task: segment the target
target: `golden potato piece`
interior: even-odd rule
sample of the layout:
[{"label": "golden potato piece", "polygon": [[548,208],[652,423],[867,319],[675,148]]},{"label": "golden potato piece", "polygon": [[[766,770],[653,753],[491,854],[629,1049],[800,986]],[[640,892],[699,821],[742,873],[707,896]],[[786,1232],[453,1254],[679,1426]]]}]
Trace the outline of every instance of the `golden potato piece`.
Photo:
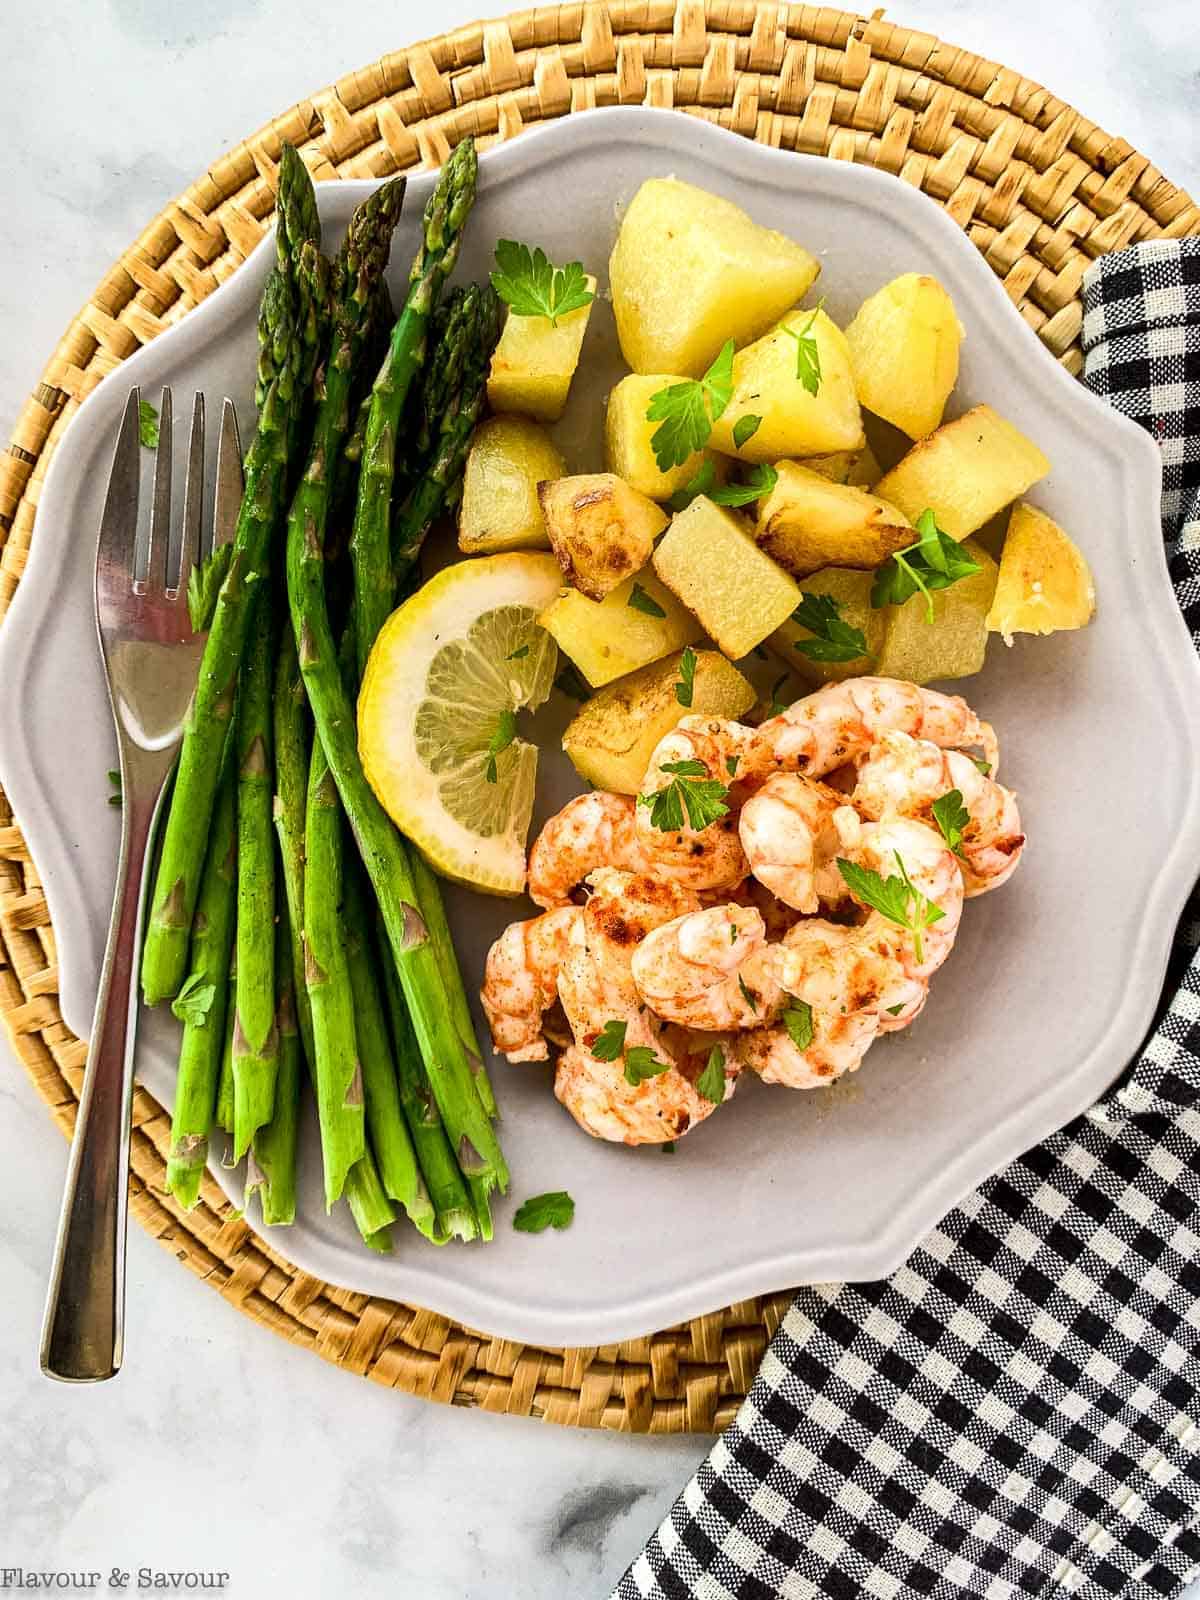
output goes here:
[{"label": "golden potato piece", "polygon": [[703,631],[696,619],[648,567],[620,584],[600,601],[591,600],[575,589],[565,588],[538,619],[593,686],[598,688],[701,638]]},{"label": "golden potato piece", "polygon": [[876,659],[882,647],[886,629],[887,611],[872,607],[870,597],[875,576],[873,572],[837,567],[827,567],[808,576],[799,584],[803,595],[828,595],[838,604],[841,621],[863,633],[866,644],[865,653],[850,661],[813,660],[796,647],[815,638],[811,631],[789,616],[767,643],[803,679],[814,686],[874,672]]},{"label": "golden potato piece", "polygon": [[800,593],[793,579],[755,545],[751,529],[741,519],[702,495],[676,516],[654,552],[653,565],[659,577],[699,619],[704,628],[728,657],[742,657],[774,631],[799,603]]},{"label": "golden potato piece", "polygon": [[538,494],[549,540],[568,583],[593,600],[600,600],[627,577],[641,569],[648,560],[656,537],[668,523],[662,508],[610,472],[570,476],[538,484]]},{"label": "golden potato piece", "polygon": [[921,438],[937,427],[958,375],[959,349],[963,335],[950,295],[934,277],[909,272],[896,278],[865,300],[845,331],[859,402],[865,408],[888,421],[913,438]]},{"label": "golden potato piece", "polygon": [[796,464],[818,474],[832,483],[843,484],[847,482],[858,460],[859,451],[845,450],[802,459]]},{"label": "golden potato piece", "polygon": [[458,530],[459,548],[466,554],[490,553],[520,548],[546,548],[549,542],[537,492],[538,482],[563,474],[564,460],[544,430],[536,422],[518,416],[499,416],[484,421],[476,427],[465,466]]},{"label": "golden potato piece", "polygon": [[635,373],[673,372],[695,377],[703,373],[728,338],[740,344],[757,337],[806,292],[820,272],[819,262],[796,242],[755,223],[733,202],[671,177],[644,181],[631,201],[621,223],[609,266],[613,308],[623,355]]},{"label": "golden potato piece", "polygon": [[1043,512],[1023,501],[1013,508],[1001,556],[994,599],[986,621],[988,632],[998,632],[1009,645],[1015,633],[1045,634],[1081,628],[1091,620],[1095,609],[1095,594],[1091,571],[1085,557],[1065,532]]},{"label": "golden potato piece", "polygon": [[653,395],[665,388],[684,381],[679,376],[630,374],[618,382],[609,394],[605,422],[605,447],[607,467],[640,493],[654,500],[663,501],[685,487],[696,475],[705,460],[713,461],[719,482],[725,480],[727,463],[709,450],[693,452],[683,464],[663,472],[659,468],[650,439],[661,424],[648,420],[646,413]]},{"label": "golden potato piece", "polygon": [[[792,311],[774,329],[736,354],[733,363],[733,391],[730,401],[713,426],[710,443],[712,449],[753,462],[805,457],[861,448],[864,436],[844,335],[823,311]],[[814,339],[821,373],[817,394],[810,393],[798,376],[797,335]],[[762,417],[758,428],[739,448],[734,445],[734,428],[746,414]]]},{"label": "golden potato piece", "polygon": [[990,517],[1017,498],[1050,470],[1050,463],[1038,447],[988,405],[979,405],[917,442],[901,461],[876,484],[874,492],[896,505],[914,523],[925,509],[932,509],[940,529],[960,541],[981,527]]},{"label": "golden potato piece", "polygon": [[913,541],[913,529],[907,518],[894,506],[865,490],[833,482],[796,462],[777,463],[777,481],[771,493],[758,502],[757,542],[773,559],[798,578],[828,566],[875,568],[894,551]]},{"label": "golden potato piece", "polygon": [[875,670],[878,675],[908,680],[917,684],[969,676],[983,668],[987,641],[987,618],[996,588],[999,567],[976,540],[967,540],[964,547],[982,570],[932,594],[934,621],[928,624],[925,596],[917,592],[902,605],[887,608],[885,637]]},{"label": "golden potato piece", "polygon": [[582,777],[597,787],[617,793],[635,794],[641,791],[650,757],[657,743],[687,714],[705,714],[732,719],[742,717],[756,701],[755,689],[719,651],[698,649],[695,653],[692,706],[681,705],[675,687],[682,681],[679,652],[604,687],[585,704],[564,733],[563,747]]},{"label": "golden potato piece", "polygon": [[[516,412],[545,421],[557,421],[563,413],[594,301],[558,318],[556,323],[545,317],[515,315],[510,310],[491,362],[487,387],[488,399],[493,412]],[[588,289],[595,293],[596,279],[590,275],[586,279]]]}]

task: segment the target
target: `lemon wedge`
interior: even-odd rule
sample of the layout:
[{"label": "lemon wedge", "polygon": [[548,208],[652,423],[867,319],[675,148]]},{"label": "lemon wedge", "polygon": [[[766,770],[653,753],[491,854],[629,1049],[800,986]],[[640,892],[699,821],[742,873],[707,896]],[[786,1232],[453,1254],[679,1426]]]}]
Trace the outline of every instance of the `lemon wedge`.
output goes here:
[{"label": "lemon wedge", "polygon": [[518,895],[525,885],[525,846],[534,800],[538,751],[516,734],[516,712],[542,705],[551,691],[557,663],[557,645],[536,619],[562,588],[561,571],[552,554],[515,551],[459,562],[441,571],[387,619],[370,654],[358,703],[359,749],[367,779],[392,819],[442,874],[494,894]]}]

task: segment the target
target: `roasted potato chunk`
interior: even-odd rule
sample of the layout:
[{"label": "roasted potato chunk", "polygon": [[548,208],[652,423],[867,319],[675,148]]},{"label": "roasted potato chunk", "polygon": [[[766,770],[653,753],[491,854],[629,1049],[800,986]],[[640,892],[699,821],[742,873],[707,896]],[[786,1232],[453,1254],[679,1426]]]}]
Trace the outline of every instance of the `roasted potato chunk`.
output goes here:
[{"label": "roasted potato chunk", "polygon": [[695,451],[685,462],[664,472],[659,469],[650,439],[661,424],[647,420],[646,413],[653,395],[665,388],[683,381],[679,376],[630,374],[616,384],[608,396],[605,426],[606,465],[640,494],[659,501],[667,500],[692,480],[705,460],[712,460],[721,481],[725,475],[725,462],[710,451]]},{"label": "roasted potato chunk", "polygon": [[843,450],[822,455],[807,457],[796,463],[833,483],[842,484],[847,482],[859,456],[859,452],[851,450]]},{"label": "roasted potato chunk", "polygon": [[733,202],[671,177],[644,181],[624,213],[609,267],[614,314],[624,358],[636,373],[675,373],[699,377],[729,337],[741,344],[758,336],[807,291],[821,270],[817,259],[785,236],[755,223]]},{"label": "roasted potato chunk", "polygon": [[668,523],[661,508],[610,472],[565,477],[538,484],[538,495],[549,540],[568,583],[593,600],[600,600],[627,577],[639,571],[648,561],[656,537]]},{"label": "roasted potato chunk", "polygon": [[875,492],[898,507],[914,523],[925,509],[932,509],[940,529],[960,541],[978,529],[1006,505],[1016,499],[1050,470],[1050,463],[1038,447],[988,405],[979,405],[922,439],[875,485]]},{"label": "roasted potato chunk", "polygon": [[896,278],[865,300],[845,331],[858,398],[863,407],[888,421],[913,438],[921,438],[937,427],[958,375],[959,351],[963,333],[949,295],[937,280],[925,274],[907,273]]},{"label": "roasted potato chunk", "polygon": [[[491,362],[487,388],[489,404],[494,412],[515,412],[553,423],[562,416],[594,301],[584,306],[559,317],[555,323],[546,317],[514,315],[510,310]],[[587,286],[594,294],[597,279],[587,276]]]},{"label": "roasted potato chunk", "polygon": [[877,566],[894,551],[913,541],[913,527],[899,509],[865,490],[831,481],[797,462],[778,462],[776,486],[758,503],[757,544],[797,578],[829,566],[869,569]]},{"label": "roasted potato chunk", "polygon": [[1095,592],[1090,568],[1084,556],[1062,528],[1044,513],[1024,501],[1013,507],[1000,560],[998,581],[986,624],[989,632],[998,632],[1009,645],[1015,633],[1046,634],[1083,627],[1091,620],[1095,607]]},{"label": "roasted potato chunk", "polygon": [[841,621],[861,632],[867,645],[863,654],[849,661],[813,660],[797,647],[815,637],[811,631],[790,616],[777,630],[767,643],[805,681],[815,686],[828,682],[873,673],[886,630],[886,610],[872,608],[870,597],[875,573],[840,567],[827,567],[808,576],[800,584],[802,595],[827,595],[837,603]]},{"label": "roasted potato chunk", "polygon": [[800,594],[794,580],[757,547],[748,523],[701,495],[676,516],[654,552],[653,565],[659,577],[699,619],[704,628],[728,657],[740,658],[771,634],[798,605]]},{"label": "roasted potato chunk", "polygon": [[908,680],[918,684],[969,676],[983,668],[987,641],[987,619],[998,580],[998,566],[976,540],[966,540],[965,548],[982,570],[932,594],[934,622],[928,623],[926,598],[918,592],[901,605],[887,608],[885,636],[875,670],[878,675]]},{"label": "roasted potato chunk", "polygon": [[599,789],[634,795],[640,791],[654,746],[686,715],[697,714],[732,719],[742,716],[756,701],[755,689],[720,652],[700,649],[695,654],[692,706],[681,705],[675,687],[681,682],[680,653],[673,654],[603,688],[585,704],[564,733],[563,747],[581,776]]},{"label": "roasted potato chunk", "polygon": [[590,600],[576,589],[566,588],[537,619],[596,689],[702,638],[702,627],[649,566],[620,584],[600,601]]},{"label": "roasted potato chunk", "polygon": [[565,471],[562,456],[540,425],[523,417],[503,416],[487,419],[475,429],[465,467],[458,530],[459,548],[466,554],[488,553],[520,548],[544,548],[550,545],[536,489],[540,481],[559,477]]},{"label": "roasted potato chunk", "polygon": [[[709,445],[719,452],[756,462],[803,457],[859,448],[864,441],[860,410],[855,392],[844,335],[824,312],[799,310],[789,313],[774,329],[736,354],[733,363],[733,392],[729,402],[713,426]],[[812,395],[798,376],[797,337],[814,340],[820,371],[817,393]],[[762,417],[758,429],[738,448],[734,443],[734,428],[746,414]]]}]

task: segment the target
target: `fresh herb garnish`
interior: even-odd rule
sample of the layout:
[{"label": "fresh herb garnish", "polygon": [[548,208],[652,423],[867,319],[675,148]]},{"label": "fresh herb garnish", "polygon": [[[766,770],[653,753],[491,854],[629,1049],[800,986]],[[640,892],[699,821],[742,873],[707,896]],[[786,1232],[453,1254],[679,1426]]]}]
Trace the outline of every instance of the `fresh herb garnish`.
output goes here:
[{"label": "fresh herb garnish", "polygon": [[729,927],[730,931],[730,942],[731,946],[736,944],[738,936],[738,928],[736,923],[730,923]]},{"label": "fresh herb garnish", "polygon": [[685,812],[688,826],[697,831],[701,831],[726,814],[728,789],[716,780],[709,778],[704,764],[696,759],[663,764],[661,771],[671,775],[671,781],[665,788],[638,796],[638,804],[650,807],[650,819],[653,828],[666,832],[683,829]]},{"label": "fresh herb garnish", "polygon": [[107,776],[112,791],[108,797],[108,805],[115,807],[123,806],[123,793],[120,772],[115,769],[108,769]]},{"label": "fresh herb garnish", "polygon": [[711,459],[704,459],[693,477],[670,497],[668,503],[672,511],[677,513],[683,511],[696,498],[701,495],[710,495],[716,483],[716,474],[714,465]]},{"label": "fresh herb garnish", "polygon": [[738,981],[741,994],[753,1014],[757,1015],[758,1011],[758,1004],[756,998],[745,982],[743,978],[739,975]]},{"label": "fresh herb garnish", "polygon": [[172,1012],[180,1021],[195,1027],[207,1026],[209,1013],[215,1001],[216,989],[214,983],[204,983],[201,973],[193,972],[186,980],[172,1003]]},{"label": "fresh herb garnish", "polygon": [[784,702],[779,699],[779,691],[788,680],[789,674],[785,671],[772,685],[767,715],[770,719],[779,715],[786,709],[788,702]]},{"label": "fresh herb garnish", "polygon": [[522,659],[528,656],[530,649],[529,643],[519,647],[509,654],[505,659],[510,662]]},{"label": "fresh herb garnish", "polygon": [[660,1151],[664,1154],[674,1154],[676,1151],[676,1145],[675,1141],[668,1141],[660,1145]]},{"label": "fresh herb garnish", "polygon": [[187,602],[190,621],[194,632],[204,632],[211,624],[219,592],[229,568],[233,545],[228,541],[214,547],[209,556],[200,562],[192,564],[187,583]]},{"label": "fresh herb garnish", "polygon": [[143,448],[154,449],[159,445],[160,432],[158,411],[151,403],[143,399],[139,401],[139,441]]},{"label": "fresh herb garnish", "polygon": [[991,775],[992,769],[991,763],[981,758],[968,757],[973,763],[982,775],[986,777]]},{"label": "fresh herb garnish", "polygon": [[680,680],[674,685],[677,702],[685,708],[691,708],[694,697],[694,683],[697,660],[694,650],[689,646],[684,648],[680,660]]},{"label": "fresh herb garnish", "polygon": [[871,592],[871,603],[874,608],[902,604],[918,591],[924,595],[926,603],[926,622],[931,625],[935,619],[932,591],[945,589],[961,579],[979,571],[979,566],[959,543],[937,527],[934,512],[926,508],[914,524],[919,538],[912,544],[894,553],[878,568]]},{"label": "fresh herb garnish", "polygon": [[710,1052],[705,1066],[696,1082],[696,1088],[699,1095],[714,1105],[720,1105],[725,1097],[726,1087],[725,1059],[723,1050],[717,1044]]},{"label": "fresh herb garnish", "polygon": [[954,787],[932,803],[931,814],[948,846],[955,855],[962,857],[963,831],[971,820],[969,811],[965,808],[961,791]]},{"label": "fresh herb garnish", "polygon": [[808,1002],[789,996],[789,1003],[782,1014],[782,1020],[789,1037],[796,1048],[802,1052],[808,1050],[813,1038],[813,1024],[811,1007]]},{"label": "fresh herb garnish", "polygon": [[738,769],[739,761],[739,757],[736,754],[726,757],[725,763],[726,769],[731,777],[735,777]]},{"label": "fresh herb garnish", "polygon": [[889,1015],[897,1016],[906,1009],[906,1005],[903,1001],[885,1008]]},{"label": "fresh herb garnish", "polygon": [[830,594],[803,591],[801,603],[792,614],[793,620],[810,631],[814,637],[795,642],[795,650],[812,661],[845,662],[857,659],[868,652],[864,632],[841,620],[842,605]]},{"label": "fresh herb garnish", "polygon": [[874,870],[862,867],[841,857],[836,859],[839,872],[855,897],[913,935],[914,951],[918,965],[924,963],[923,930],[944,918],[940,907],[917,890],[912,884],[900,854],[893,851],[899,875],[882,876]]},{"label": "fresh herb garnish", "polygon": [[530,1233],[540,1233],[550,1227],[560,1230],[566,1228],[572,1222],[576,1203],[567,1191],[554,1191],[532,1197],[522,1203],[513,1218],[514,1230]]},{"label": "fresh herb garnish", "polygon": [[670,1063],[659,1059],[649,1046],[635,1046],[625,1051],[624,1074],[627,1083],[635,1087],[650,1078],[658,1076],[668,1070]]},{"label": "fresh herb garnish", "polygon": [[777,468],[767,463],[761,463],[752,468],[745,482],[717,486],[715,469],[711,460],[705,460],[687,484],[670,497],[669,503],[673,511],[683,511],[697,496],[706,495],[715,504],[731,507],[742,506],[764,497],[774,489],[778,479]]},{"label": "fresh herb garnish", "polygon": [[640,584],[635,582],[627,600],[627,606],[652,617],[663,619],[666,615],[666,611]]},{"label": "fresh herb garnish", "polygon": [[722,415],[732,395],[733,387],[732,369],[734,342],[729,339],[701,379],[686,380],[668,386],[652,395],[646,413],[647,420],[661,423],[650,439],[659,470],[665,472],[686,462],[692,454],[704,448],[710,436],[713,423]]},{"label": "fresh herb garnish", "polygon": [[627,1022],[614,1019],[607,1021],[597,1038],[590,1047],[590,1052],[597,1060],[608,1062],[615,1060],[623,1051],[627,1026]]},{"label": "fresh herb garnish", "polygon": [[498,779],[498,773],[496,757],[512,744],[516,736],[516,718],[513,710],[505,709],[500,713],[496,729],[489,743],[485,768],[485,778],[488,783],[495,784]]},{"label": "fresh herb garnish", "polygon": [[553,266],[542,249],[507,240],[499,240],[495,248],[497,267],[490,275],[492,287],[514,314],[521,316],[545,316],[554,324],[559,317],[590,304],[595,294],[588,286],[582,263],[574,261],[561,268]]},{"label": "fresh herb garnish", "polygon": [[815,396],[819,390],[822,379],[820,352],[816,336],[812,329],[824,303],[823,298],[811,313],[803,327],[797,330],[786,323],[781,324],[782,330],[797,342],[797,377],[807,392]]},{"label": "fresh herb garnish", "polygon": [[574,664],[568,661],[561,667],[554,680],[554,687],[570,698],[580,702],[586,702],[590,697],[591,690]]},{"label": "fresh herb garnish", "polygon": [[738,419],[733,428],[732,436],[735,449],[740,449],[758,430],[763,419],[758,415],[747,413]]}]

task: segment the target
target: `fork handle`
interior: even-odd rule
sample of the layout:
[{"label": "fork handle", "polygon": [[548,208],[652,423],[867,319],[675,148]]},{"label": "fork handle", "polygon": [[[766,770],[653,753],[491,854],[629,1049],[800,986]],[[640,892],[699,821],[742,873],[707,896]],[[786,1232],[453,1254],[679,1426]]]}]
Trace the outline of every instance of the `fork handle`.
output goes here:
[{"label": "fork handle", "polygon": [[45,1375],[68,1382],[102,1381],[118,1373],[123,1357],[126,1234],[133,1078],[134,1015],[137,1002],[135,972],[140,944],[148,847],[163,786],[134,785],[131,795],[127,764],[123,762],[123,825],[117,884],[70,1157],[44,1319],[40,1360]]}]

